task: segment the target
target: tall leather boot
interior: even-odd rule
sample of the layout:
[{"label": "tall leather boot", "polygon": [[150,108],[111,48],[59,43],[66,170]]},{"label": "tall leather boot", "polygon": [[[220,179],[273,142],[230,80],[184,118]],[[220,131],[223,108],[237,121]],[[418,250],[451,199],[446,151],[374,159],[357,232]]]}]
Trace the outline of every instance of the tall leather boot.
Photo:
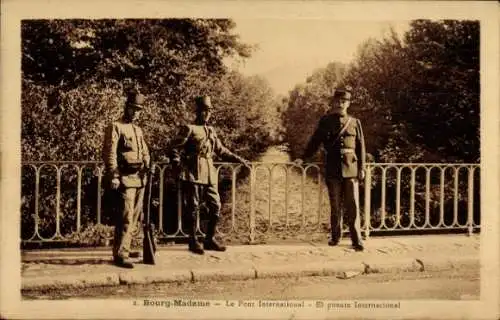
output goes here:
[{"label": "tall leather boot", "polygon": [[341,231],[339,235],[339,229],[338,224],[341,222],[337,221],[340,219],[335,214],[331,214],[330,220],[331,230],[331,238],[328,243],[329,246],[337,246],[339,243],[341,235]]},{"label": "tall leather boot", "polygon": [[189,251],[190,251],[196,254],[203,254],[204,252],[203,248],[197,240],[196,233],[196,214],[192,214],[194,215],[191,217],[190,226],[190,232],[189,247]]},{"label": "tall leather boot", "polygon": [[209,221],[207,227],[207,231],[204,243],[204,249],[206,250],[221,251],[221,252],[226,251],[226,247],[222,244],[217,242],[214,237],[215,236],[217,221],[218,223],[219,217],[215,214]]}]

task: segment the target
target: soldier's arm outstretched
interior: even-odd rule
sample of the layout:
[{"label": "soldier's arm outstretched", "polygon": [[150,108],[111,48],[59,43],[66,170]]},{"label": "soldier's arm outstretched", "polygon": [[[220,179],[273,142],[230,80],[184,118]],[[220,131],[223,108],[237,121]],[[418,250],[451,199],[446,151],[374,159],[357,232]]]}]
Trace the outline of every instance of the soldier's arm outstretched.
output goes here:
[{"label": "soldier's arm outstretched", "polygon": [[319,122],[317,127],[315,131],[311,137],[309,141],[301,158],[301,159],[306,161],[308,159],[312,157],[317,151],[320,146],[324,141],[326,129],[325,131],[325,122],[323,117]]},{"label": "soldier's arm outstretched", "polygon": [[214,138],[214,150],[217,155],[222,158],[231,161],[244,164],[246,166],[250,166],[250,162],[245,159],[237,155],[226,148],[218,137],[216,133],[214,128],[210,128],[212,134]]}]

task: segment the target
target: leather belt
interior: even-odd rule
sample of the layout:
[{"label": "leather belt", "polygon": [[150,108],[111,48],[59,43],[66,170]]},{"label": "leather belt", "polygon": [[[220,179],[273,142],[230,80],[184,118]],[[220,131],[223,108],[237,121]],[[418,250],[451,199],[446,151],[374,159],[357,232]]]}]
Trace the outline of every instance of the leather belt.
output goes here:
[{"label": "leather belt", "polygon": [[354,153],[354,149],[340,149],[340,152],[341,154]]}]

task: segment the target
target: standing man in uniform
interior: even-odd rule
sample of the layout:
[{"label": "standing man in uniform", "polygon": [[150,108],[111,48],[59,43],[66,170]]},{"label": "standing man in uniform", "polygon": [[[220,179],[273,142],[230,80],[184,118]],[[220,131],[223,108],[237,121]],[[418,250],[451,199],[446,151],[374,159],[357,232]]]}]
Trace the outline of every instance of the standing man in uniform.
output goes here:
[{"label": "standing man in uniform", "polygon": [[130,248],[133,233],[138,223],[139,218],[142,212],[145,186],[150,165],[150,157],[148,148],[141,128],[135,124],[139,115],[143,108],[144,96],[136,91],[128,94],[124,109],[124,114],[121,119],[110,124],[105,131],[103,154],[106,176],[107,187],[117,191],[118,195],[117,203],[119,215],[115,217],[115,228],[113,246],[113,253],[114,263],[118,266],[126,268],[133,268],[133,264],[128,258],[139,256],[139,252],[131,252]]},{"label": "standing man in uniform", "polygon": [[[244,159],[228,150],[218,138],[214,127],[208,125],[212,110],[211,100],[209,96],[202,96],[195,99],[196,109],[196,117],[195,124],[182,126],[179,131],[178,136],[173,140],[172,160],[174,171],[178,173],[181,184],[185,214],[188,214],[190,236],[189,243],[189,251],[198,254],[203,254],[205,250],[225,251],[226,247],[214,239],[221,203],[218,191],[218,174],[213,162],[213,157],[218,156],[229,161],[237,162],[249,166],[248,162]],[[197,219],[200,209],[200,205],[204,200],[209,212],[209,219],[203,249],[196,239]]]},{"label": "standing man in uniform", "polygon": [[331,112],[321,118],[317,128],[310,140],[301,159],[297,159],[295,163],[300,164],[315,154],[320,145],[324,146],[326,159],[325,176],[326,184],[328,189],[331,208],[331,238],[329,245],[334,246],[339,243],[341,236],[341,226],[342,206],[345,210],[344,217],[348,225],[353,247],[356,251],[364,251],[360,231],[359,200],[359,180],[363,180],[365,175],[365,146],[362,128],[360,120],[347,114],[347,109],[350,105],[351,91],[347,88],[336,90],[330,103],[331,107]]}]

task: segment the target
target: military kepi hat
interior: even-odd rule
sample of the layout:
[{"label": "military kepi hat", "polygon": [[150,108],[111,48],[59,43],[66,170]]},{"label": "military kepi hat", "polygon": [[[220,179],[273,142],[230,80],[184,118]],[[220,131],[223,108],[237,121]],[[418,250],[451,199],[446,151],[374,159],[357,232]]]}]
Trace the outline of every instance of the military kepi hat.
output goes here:
[{"label": "military kepi hat", "polygon": [[343,88],[337,88],[334,93],[333,98],[337,99],[341,99],[350,100],[352,95],[351,92],[351,88],[349,87],[345,87]]},{"label": "military kepi hat", "polygon": [[199,96],[195,98],[195,101],[197,110],[211,110],[213,107],[211,103],[211,99],[210,96]]},{"label": "military kepi hat", "polygon": [[126,105],[141,109],[143,108],[143,106],[145,99],[144,95],[136,91],[132,91],[128,93],[127,98]]}]

